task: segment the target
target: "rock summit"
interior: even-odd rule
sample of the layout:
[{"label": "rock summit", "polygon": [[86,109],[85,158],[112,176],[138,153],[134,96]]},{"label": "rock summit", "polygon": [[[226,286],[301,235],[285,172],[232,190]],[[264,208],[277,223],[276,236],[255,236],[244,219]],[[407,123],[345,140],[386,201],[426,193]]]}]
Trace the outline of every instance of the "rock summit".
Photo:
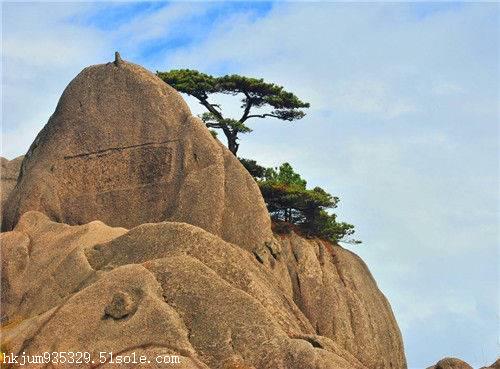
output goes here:
[{"label": "rock summit", "polygon": [[230,242],[236,243],[250,250],[260,247],[272,238],[269,216],[257,185],[236,158],[212,136],[201,120],[193,116],[180,94],[143,67],[123,61],[117,53],[114,62],[85,68],[66,88],[53,114],[25,155],[19,180],[5,204],[3,214],[3,230],[12,230],[22,214],[30,210],[40,211],[54,221],[75,225],[100,220],[111,226],[130,228],[145,223],[168,221],[186,222],[200,227]]}]

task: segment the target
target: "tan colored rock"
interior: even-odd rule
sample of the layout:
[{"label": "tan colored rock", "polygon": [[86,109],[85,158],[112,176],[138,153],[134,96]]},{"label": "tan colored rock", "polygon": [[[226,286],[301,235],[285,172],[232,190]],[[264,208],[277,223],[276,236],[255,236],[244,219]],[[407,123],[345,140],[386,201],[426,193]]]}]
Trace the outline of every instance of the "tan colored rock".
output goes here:
[{"label": "tan colored rock", "polygon": [[26,155],[18,185],[13,191],[4,209],[3,230],[11,230],[24,212],[31,210],[43,212],[53,220],[73,225],[99,220],[110,226],[130,228],[145,223],[166,221],[180,221],[195,225],[249,250],[253,250],[271,239],[270,219],[256,183],[233,155],[211,135],[202,122],[193,116],[180,94],[144,68],[118,59],[117,62],[85,68],[66,88],[53,115],[34,141]]},{"label": "tan colored rock", "polygon": [[459,359],[455,358],[445,358],[441,360],[437,363],[437,364],[426,369],[473,369],[472,367],[465,362]]},{"label": "tan colored rock", "polygon": [[11,160],[1,157],[0,158],[0,162],[1,166],[0,171],[0,205],[2,209],[4,204],[13,188],[15,187],[19,173],[22,161],[25,156],[20,156],[16,158]]},{"label": "tan colored rock", "polygon": [[327,337],[349,352],[368,368],[395,368],[402,369],[407,367],[401,334],[389,303],[378,287],[366,265],[357,255],[339,246],[333,246],[329,243],[313,239],[305,239],[293,233],[281,237],[279,250],[269,251],[269,255],[275,254],[274,261],[270,266],[274,271],[277,280],[281,281],[284,289],[308,319],[314,329],[316,334]]},{"label": "tan colored rock", "polygon": [[82,251],[88,247],[107,241],[125,233],[125,228],[111,228],[98,221],[79,226],[70,226],[58,223],[50,222],[44,214],[37,212],[27,212],[21,219],[14,231],[0,234],[1,255],[2,295],[1,323],[16,321],[42,313],[56,306],[69,296],[80,289],[93,278],[94,273]]},{"label": "tan colored rock", "polygon": [[[4,296],[24,296],[19,299],[7,298],[4,319],[11,326],[2,330],[2,346],[9,352],[25,351],[28,356],[47,351],[86,351],[97,359],[100,352],[112,352],[116,354],[144,354],[151,358],[160,353],[179,356],[183,368],[328,369],[369,369],[353,355],[332,339],[317,334],[308,320],[274,278],[270,269],[257,261],[252,254],[197,227],[181,223],[144,224],[129,231],[107,227],[99,221],[77,227],[52,222],[40,212],[27,212],[22,217],[15,230],[1,235],[2,268],[8,269],[8,280],[16,283],[1,284]],[[14,255],[28,253],[19,265],[12,265]],[[142,367],[159,368],[156,362]]]}]

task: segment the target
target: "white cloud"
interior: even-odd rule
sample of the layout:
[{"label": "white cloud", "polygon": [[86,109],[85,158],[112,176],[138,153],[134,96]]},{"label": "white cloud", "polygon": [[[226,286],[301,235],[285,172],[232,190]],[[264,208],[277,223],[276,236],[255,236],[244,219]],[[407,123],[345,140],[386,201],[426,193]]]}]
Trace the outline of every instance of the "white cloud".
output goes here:
[{"label": "white cloud", "polygon": [[183,27],[176,26],[182,22],[192,18],[203,14],[210,8],[210,4],[205,5],[186,2],[171,3],[173,4],[163,6],[155,11],[148,11],[134,16],[131,21],[120,25],[117,29],[113,31],[113,38],[119,39],[121,43],[125,42],[128,48],[133,50],[139,48],[145,42],[153,40],[165,40],[177,34],[190,34],[192,31]]},{"label": "white cloud", "polygon": [[371,114],[387,119],[397,118],[408,113],[416,112],[417,108],[412,103],[392,94],[390,87],[386,85],[383,81],[377,81],[366,79],[343,82],[336,87],[332,94],[333,98],[331,102],[331,106],[339,107],[339,109],[355,112]]},{"label": "white cloud", "polygon": [[415,324],[425,324],[436,316],[445,316],[448,314],[454,314],[460,316],[472,322],[477,321],[479,312],[478,311],[476,300],[468,295],[465,299],[461,291],[447,291],[444,295],[440,296],[439,300],[433,299],[416,299],[414,295],[406,292],[405,297],[407,303],[399,317],[398,322],[402,330],[410,329]]}]

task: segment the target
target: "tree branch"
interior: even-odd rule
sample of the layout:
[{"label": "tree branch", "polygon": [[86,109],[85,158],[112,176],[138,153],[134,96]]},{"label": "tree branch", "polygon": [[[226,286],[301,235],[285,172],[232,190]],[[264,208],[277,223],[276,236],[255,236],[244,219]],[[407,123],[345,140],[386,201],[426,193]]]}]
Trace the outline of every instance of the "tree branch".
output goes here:
[{"label": "tree branch", "polygon": [[211,104],[208,102],[206,97],[204,97],[196,96],[196,97],[203,106],[211,113],[215,115],[218,119],[222,120],[223,118],[222,114],[217,110],[213,104]]},{"label": "tree branch", "polygon": [[265,114],[257,114],[249,115],[245,118],[247,119],[252,118],[258,118],[273,117],[278,118],[280,117],[274,114],[267,113]]},{"label": "tree branch", "polygon": [[[221,113],[211,104],[207,101],[207,95],[203,95],[205,96],[195,96],[203,106],[219,120],[223,120],[224,119]],[[229,142],[233,133],[229,128],[227,125],[222,124],[218,125],[214,124],[210,124],[205,123],[206,125],[212,127],[210,128],[215,128],[222,129],[222,130]]]},{"label": "tree branch", "polygon": [[347,240],[341,239],[335,241],[338,243],[352,244],[355,245],[353,244],[358,244],[362,243],[361,241],[352,239]]},{"label": "tree branch", "polygon": [[213,128],[220,129],[224,128],[224,126],[220,124],[215,123],[211,123],[205,122],[205,125],[210,128]]},{"label": "tree branch", "polygon": [[242,116],[239,121],[242,123],[246,121],[247,120],[249,116],[250,110],[252,106],[253,105],[252,100],[248,92],[244,91],[243,93],[245,94],[246,98],[246,104],[244,112]]}]

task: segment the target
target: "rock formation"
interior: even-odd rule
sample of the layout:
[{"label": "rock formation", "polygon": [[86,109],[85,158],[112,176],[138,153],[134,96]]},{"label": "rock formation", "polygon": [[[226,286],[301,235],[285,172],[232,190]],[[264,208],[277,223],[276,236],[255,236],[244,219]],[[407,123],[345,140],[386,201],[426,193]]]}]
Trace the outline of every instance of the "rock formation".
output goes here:
[{"label": "rock formation", "polygon": [[459,359],[455,358],[445,358],[441,360],[437,363],[437,364],[426,369],[473,369],[472,367],[465,362]]},{"label": "rock formation", "polygon": [[55,221],[74,225],[100,220],[108,225],[130,228],[144,223],[170,220],[190,223],[251,250],[271,240],[270,220],[257,185],[239,162],[226,148],[213,138],[202,122],[193,116],[180,94],[151,73],[139,66],[125,62],[117,57],[114,63],[92,66],[84,69],[66,88],[53,115],[34,141],[24,159],[19,181],[5,204],[2,230],[11,230],[24,212],[31,210],[41,211]]},{"label": "rock formation", "polygon": [[[339,246],[292,234],[273,237],[267,212],[256,184],[235,158],[212,137],[200,121],[192,117],[179,95],[143,68],[122,61],[118,56],[114,63],[87,68],[67,87],[52,118],[36,139],[24,159],[19,179],[4,208],[4,233],[0,234],[1,256],[2,350],[30,355],[56,351],[89,352],[98,361],[100,352],[145,355],[151,359],[159,355],[177,355],[181,360],[177,368],[250,369],[407,369],[401,336],[390,307],[361,258]],[[88,363],[81,368],[110,368],[115,366]],[[153,362],[140,368],[166,367]],[[138,368],[133,363],[119,368]],[[32,364],[32,368],[46,367]]]},{"label": "rock formation", "polygon": [[[127,232],[124,228],[112,228],[98,221],[84,225],[74,226],[52,222],[43,213],[30,211],[22,216],[14,231],[2,234],[2,321],[9,324],[3,331],[3,347],[10,352],[22,351],[32,355],[47,351],[87,351],[97,358],[100,351],[121,353],[133,351],[140,347],[148,356],[158,352],[179,355],[188,368],[293,368],[372,369],[385,367],[388,362],[395,368],[405,368],[403,351],[390,352],[391,347],[400,351],[400,346],[384,343],[384,339],[369,329],[352,333],[354,326],[362,328],[365,320],[362,304],[353,306],[352,319],[328,332],[318,332],[318,322],[312,321],[299,308],[303,296],[295,296],[298,304],[294,303],[290,290],[277,283],[272,270],[248,252],[192,225],[170,222],[143,224]],[[310,278],[303,288],[303,295],[321,295],[320,289],[328,287],[318,283],[319,277],[306,268],[300,278]],[[339,248],[344,263],[351,264],[342,274],[351,288],[357,289],[349,269],[361,262],[354,256]],[[336,307],[322,306],[321,310],[332,320]],[[351,298],[340,286],[336,292],[342,300]],[[371,346],[362,340],[368,336],[379,341]],[[388,310],[377,298],[372,303],[382,310]],[[276,262],[285,261],[286,257],[278,250]],[[381,295],[374,285],[369,284],[365,289],[375,289],[370,293]],[[298,256],[298,270],[306,264],[300,261],[308,256]],[[326,279],[338,277],[325,269]],[[400,335],[397,327],[391,334],[396,338]],[[326,249],[324,259],[334,258]],[[393,324],[387,324],[385,330],[394,330]],[[357,335],[363,338],[357,348]],[[383,322],[373,322],[382,328]],[[361,354],[369,347],[369,354]],[[343,317],[341,307],[338,312]]]},{"label": "rock formation", "polygon": [[4,203],[7,199],[10,193],[16,184],[22,161],[25,156],[21,156],[11,160],[1,157],[0,158],[1,167],[0,172],[0,202],[2,209]]},{"label": "rock formation", "polygon": [[292,233],[280,239],[282,247],[281,258],[286,266],[277,273],[278,280],[287,281],[286,290],[313,326],[317,334],[328,337],[343,347],[369,368],[406,368],[406,362],[401,334],[387,299],[379,290],[365,263],[355,254],[341,247],[319,240],[307,240]]}]

